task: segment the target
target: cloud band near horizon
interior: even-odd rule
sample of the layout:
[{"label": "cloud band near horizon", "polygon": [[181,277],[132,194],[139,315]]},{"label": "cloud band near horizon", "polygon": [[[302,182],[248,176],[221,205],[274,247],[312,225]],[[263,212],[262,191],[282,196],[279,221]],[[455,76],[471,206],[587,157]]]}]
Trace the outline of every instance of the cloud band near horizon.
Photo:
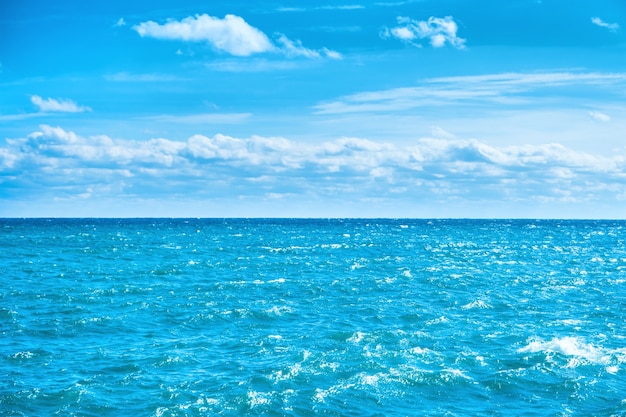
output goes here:
[{"label": "cloud band near horizon", "polygon": [[284,138],[255,136],[242,139],[219,134],[212,137],[197,134],[182,142],[160,138],[144,141],[113,139],[104,135],[85,137],[58,127],[43,125],[25,138],[9,139],[5,147],[0,148],[0,200],[48,194],[63,198],[110,197],[155,197],[167,195],[216,197],[222,195],[266,198],[291,195],[363,199],[376,198],[453,201],[499,200],[520,202],[621,200],[626,198],[626,151],[608,157],[574,151],[558,144],[494,147],[476,140],[422,138],[405,147],[358,138],[341,138],[315,145],[296,142]]}]

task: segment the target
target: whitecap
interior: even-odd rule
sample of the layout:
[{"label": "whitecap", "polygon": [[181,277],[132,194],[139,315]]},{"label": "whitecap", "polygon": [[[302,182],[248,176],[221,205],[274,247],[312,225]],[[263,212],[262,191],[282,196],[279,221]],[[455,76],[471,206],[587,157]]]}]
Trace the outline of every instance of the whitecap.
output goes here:
[{"label": "whitecap", "polygon": [[350,269],[352,270],[364,268],[366,266],[363,264],[358,262],[354,262],[351,266]]},{"label": "whitecap", "polygon": [[259,405],[269,404],[270,402],[270,393],[263,393],[255,391],[249,391],[247,394],[248,400],[251,407],[253,408]]},{"label": "whitecap", "polygon": [[280,316],[281,316],[286,313],[290,313],[294,310],[287,306],[273,306],[273,307],[267,310],[265,310],[266,313],[275,315]]},{"label": "whitecap", "polygon": [[339,393],[348,389],[354,388],[356,385],[353,383],[343,382],[336,385],[332,386],[325,390],[316,387],[316,393],[314,397],[317,402],[324,402],[327,396],[339,394]]},{"label": "whitecap", "polygon": [[463,310],[474,309],[488,309],[493,307],[482,300],[476,300],[463,306],[462,307]]},{"label": "whitecap", "polygon": [[560,323],[564,324],[564,325],[579,326],[583,324],[584,323],[580,320],[576,319],[562,319],[564,320],[560,320]]},{"label": "whitecap", "polygon": [[418,347],[414,347],[410,349],[409,352],[416,355],[428,355],[432,353],[431,349]]},{"label": "whitecap", "polygon": [[445,381],[451,381],[451,380],[460,378],[464,379],[471,380],[472,378],[465,374],[462,370],[453,368],[447,368],[443,370],[441,374],[441,378]]},{"label": "whitecap", "polygon": [[[595,364],[600,364],[607,363],[609,359],[602,349],[598,348],[591,344],[585,342],[583,338],[567,336],[565,337],[557,338],[547,341],[536,340],[532,341],[525,347],[518,349],[518,352],[523,353],[527,352],[534,353],[538,352],[557,353],[567,356],[573,356],[579,359],[583,359],[588,362]],[[573,367],[583,364],[580,360],[569,361],[568,366]]]},{"label": "whitecap", "polygon": [[334,243],[332,244],[322,244],[321,247],[325,249],[329,249],[327,248],[333,249],[337,249],[342,248],[343,245],[342,244]]},{"label": "whitecap", "polygon": [[14,359],[29,359],[33,357],[34,355],[35,354],[29,351],[20,351],[22,352],[18,352],[11,356]]},{"label": "whitecap", "polygon": [[321,370],[322,369],[329,369],[333,372],[337,370],[339,368],[340,364],[337,362],[321,362],[319,366]]},{"label": "whitecap", "polygon": [[430,325],[449,322],[449,321],[445,316],[441,316],[441,317],[429,320],[426,323],[426,325]]},{"label": "whitecap", "polygon": [[358,331],[357,331],[349,338],[346,340],[349,342],[356,344],[362,341],[364,337],[364,335],[362,332]]},{"label": "whitecap", "polygon": [[380,378],[381,374],[372,375],[362,374],[358,376],[359,384],[360,385],[366,385],[373,386],[377,385]]}]

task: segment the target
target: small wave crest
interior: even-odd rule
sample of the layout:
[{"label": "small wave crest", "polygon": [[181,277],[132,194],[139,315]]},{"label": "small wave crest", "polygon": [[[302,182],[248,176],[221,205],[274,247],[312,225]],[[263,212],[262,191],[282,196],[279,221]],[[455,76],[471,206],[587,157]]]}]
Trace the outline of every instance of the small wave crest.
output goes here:
[{"label": "small wave crest", "polygon": [[616,373],[618,369],[616,364],[626,362],[626,356],[623,349],[612,350],[597,346],[591,343],[587,343],[584,338],[580,337],[565,336],[565,337],[556,337],[548,341],[544,341],[539,339],[530,341],[527,345],[517,350],[520,353],[536,353],[557,354],[569,357],[567,367],[575,367],[588,364],[597,365],[603,365],[607,366],[607,372],[612,373]]}]

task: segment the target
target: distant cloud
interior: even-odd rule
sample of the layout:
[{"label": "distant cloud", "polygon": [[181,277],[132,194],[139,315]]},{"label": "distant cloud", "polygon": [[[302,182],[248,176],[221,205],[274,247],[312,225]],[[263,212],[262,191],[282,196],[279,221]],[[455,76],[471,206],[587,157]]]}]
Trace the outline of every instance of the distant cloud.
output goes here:
[{"label": "distant cloud", "polygon": [[286,70],[291,70],[298,67],[299,63],[294,60],[275,60],[262,57],[255,57],[244,61],[237,59],[213,60],[205,64],[206,67],[214,71],[227,72],[252,73],[253,72],[270,72]]},{"label": "distant cloud", "polygon": [[606,28],[611,31],[615,32],[620,28],[619,24],[615,23],[609,23],[605,22],[601,19],[598,17],[593,17],[592,19],[591,17],[591,22],[595,25]]},{"label": "distant cloud", "polygon": [[433,126],[431,129],[431,134],[434,138],[443,139],[453,139],[457,138],[453,134],[438,126]]},{"label": "distant cloud", "polygon": [[236,56],[248,56],[260,53],[282,53],[289,56],[301,56],[311,58],[318,58],[322,56],[337,59],[338,53],[333,51],[316,51],[303,47],[300,41],[289,40],[285,35],[279,35],[276,45],[260,30],[250,25],[242,18],[236,15],[228,14],[222,19],[204,14],[185,18],[180,21],[170,20],[162,25],[152,21],[142,22],[132,28],[141,36],[167,40],[175,40],[195,42],[206,42],[211,45],[217,50]]},{"label": "distant cloud", "polygon": [[190,124],[232,124],[239,123],[250,117],[251,113],[199,113],[201,114],[181,115],[163,115],[144,117],[143,120],[148,120],[156,122]]},{"label": "distant cloud", "polygon": [[120,18],[115,24],[114,27],[122,27],[126,25],[124,18]]},{"label": "distant cloud", "polygon": [[338,52],[323,48],[319,51],[305,48],[300,41],[293,41],[281,34],[277,40],[278,45],[280,45],[280,49],[288,56],[300,56],[308,58],[320,58],[323,56],[333,59],[342,59],[342,55]]},{"label": "distant cloud", "polygon": [[322,53],[327,57],[332,59],[339,60],[343,58],[342,54],[336,51],[330,50],[326,48],[322,48]]},{"label": "distant cloud", "polygon": [[292,141],[286,138],[253,136],[240,138],[218,134],[211,137],[197,134],[184,141],[157,138],[146,141],[112,139],[105,135],[85,137],[59,127],[42,125],[39,130],[23,138],[9,139],[0,148],[0,178],[6,188],[20,180],[20,187],[13,188],[22,195],[52,193],[57,197],[77,198],[88,189],[98,190],[106,196],[131,195],[142,198],[154,198],[159,195],[237,195],[241,196],[284,195],[335,196],[340,193],[347,198],[396,198],[401,195],[430,199],[483,199],[525,201],[561,201],[565,191],[575,191],[576,199],[602,201],[626,194],[624,155],[619,153],[607,157],[578,152],[558,144],[495,147],[477,140],[456,139],[437,127],[434,133],[448,138],[422,138],[403,146],[360,138],[343,138],[316,144]]},{"label": "distant cloud", "polygon": [[592,111],[587,114],[593,119],[602,122],[607,122],[611,120],[610,116],[607,115],[599,112],[593,111]]},{"label": "distant cloud", "polygon": [[318,103],[315,108],[317,114],[333,114],[367,112],[381,112],[400,111],[418,107],[426,107],[438,105],[450,105],[455,103],[490,102],[500,104],[508,104],[524,103],[526,99],[522,93],[548,88],[583,84],[599,87],[611,86],[613,88],[617,85],[626,87],[626,73],[595,73],[554,72],[550,73],[510,73],[434,78],[425,80],[417,86],[362,92],[341,97],[332,101]]},{"label": "distant cloud", "polygon": [[44,99],[36,94],[31,97],[31,102],[36,106],[37,106],[40,112],[61,112],[76,113],[88,111],[91,111],[91,108],[84,106],[79,106],[71,100],[65,99],[59,99],[59,100],[51,98]]},{"label": "distant cloud", "polygon": [[280,7],[276,10],[279,12],[303,12],[311,10],[356,10],[365,9],[365,6],[361,5],[353,4],[355,5],[331,5],[308,7],[310,8],[302,7]]},{"label": "distant cloud", "polygon": [[392,27],[385,27],[381,32],[381,38],[395,38],[418,47],[422,46],[417,40],[428,39],[432,47],[439,48],[448,44],[458,49],[464,49],[466,40],[457,36],[458,26],[451,16],[447,16],[443,18],[431,17],[426,21],[420,21],[404,17],[397,17],[398,26]]},{"label": "distant cloud", "polygon": [[119,82],[167,82],[180,81],[185,79],[178,76],[166,74],[152,73],[133,74],[126,72],[117,72],[119,73],[108,74],[103,77],[108,81]]}]

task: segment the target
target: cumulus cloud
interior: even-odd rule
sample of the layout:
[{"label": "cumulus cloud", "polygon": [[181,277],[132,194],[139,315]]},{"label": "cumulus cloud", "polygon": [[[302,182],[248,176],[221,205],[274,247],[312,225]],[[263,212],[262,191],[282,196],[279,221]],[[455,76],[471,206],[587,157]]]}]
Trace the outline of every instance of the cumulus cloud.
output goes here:
[{"label": "cumulus cloud", "polygon": [[545,201],[576,197],[581,200],[613,199],[626,193],[626,154],[617,153],[607,157],[578,152],[558,144],[497,147],[475,140],[436,138],[422,138],[403,146],[360,138],[342,138],[318,144],[302,143],[279,137],[260,137],[238,138],[220,134],[211,137],[197,134],[184,141],[157,138],[146,141],[113,139],[105,135],[85,137],[58,127],[42,125],[39,130],[23,138],[8,139],[5,146],[0,148],[0,185],[23,195],[51,192],[77,197],[89,189],[150,198],[158,194],[173,196],[181,194],[247,196],[272,195],[304,195],[331,196],[339,192],[358,198],[396,198],[400,195],[444,198],[489,198],[500,200],[530,201],[535,198]]},{"label": "cumulus cloud", "polygon": [[180,21],[170,20],[162,25],[152,21],[143,22],[133,27],[142,37],[150,37],[158,39],[207,42],[217,49],[238,56],[246,56],[256,53],[272,51],[274,47],[266,35],[258,29],[250,25],[242,18],[236,15],[228,14],[222,19],[204,14],[185,18]]},{"label": "cumulus cloud", "polygon": [[143,22],[132,27],[140,36],[166,40],[175,40],[193,42],[206,42],[219,51],[236,56],[248,56],[261,53],[282,53],[289,56],[301,56],[311,58],[318,58],[323,55],[335,59],[340,55],[336,52],[326,50],[316,51],[303,47],[300,41],[292,41],[284,35],[279,35],[276,44],[263,32],[247,23],[242,17],[228,14],[222,19],[205,14],[200,14],[193,16],[189,16],[179,21],[170,20],[163,24],[152,21]]},{"label": "cumulus cloud", "polygon": [[431,17],[425,21],[420,21],[406,17],[398,17],[397,20],[398,25],[394,27],[385,27],[381,32],[381,38],[395,38],[418,47],[422,46],[418,41],[426,38],[430,43],[432,47],[441,48],[447,44],[459,49],[464,49],[466,40],[457,36],[458,26],[451,16],[447,16],[443,18],[435,17]]},{"label": "cumulus cloud", "polygon": [[613,32],[615,32],[620,28],[619,24],[615,23],[608,23],[602,20],[601,18],[597,17],[593,17],[592,19],[591,17],[591,22],[595,25],[605,28]]},{"label": "cumulus cloud", "polygon": [[76,113],[80,112],[91,111],[91,108],[84,106],[80,106],[71,100],[67,99],[56,99],[50,98],[44,99],[36,94],[31,97],[31,102],[42,112],[61,112]]}]

